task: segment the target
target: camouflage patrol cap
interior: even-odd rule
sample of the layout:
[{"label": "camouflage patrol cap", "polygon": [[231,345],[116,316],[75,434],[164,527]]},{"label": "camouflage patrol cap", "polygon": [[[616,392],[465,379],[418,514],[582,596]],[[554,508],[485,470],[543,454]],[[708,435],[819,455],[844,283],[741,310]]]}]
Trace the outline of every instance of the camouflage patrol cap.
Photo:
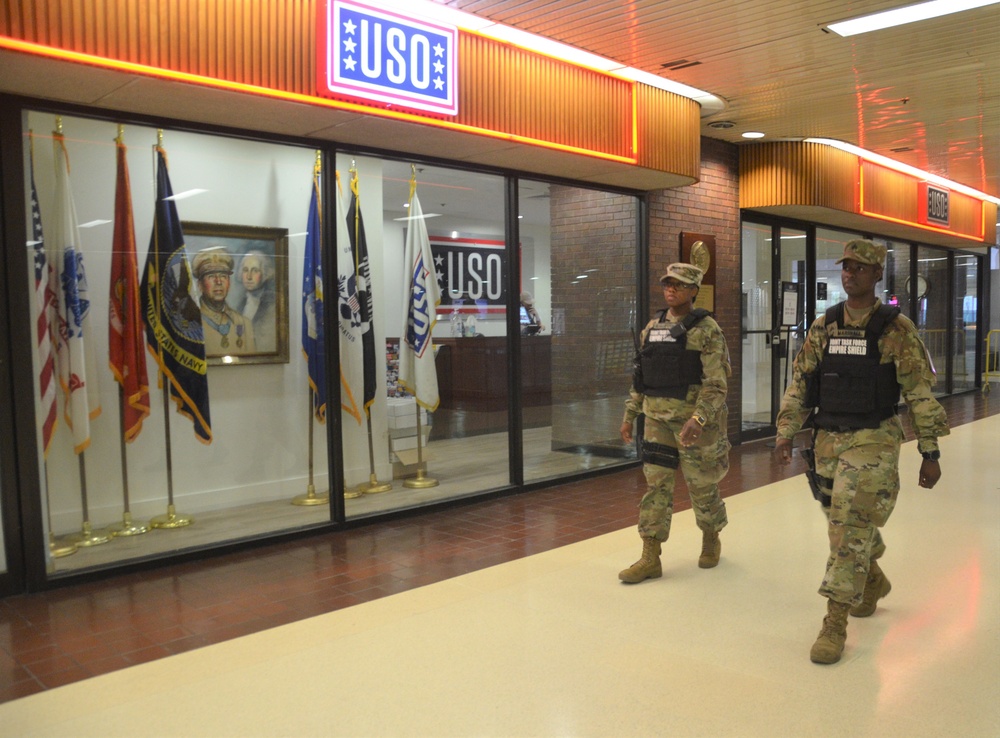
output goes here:
[{"label": "camouflage patrol cap", "polygon": [[834,263],[839,264],[848,259],[861,263],[884,267],[887,251],[886,246],[861,239],[849,241],[845,246],[843,256]]},{"label": "camouflage patrol cap", "polygon": [[704,272],[696,266],[686,263],[673,263],[668,266],[666,272],[660,279],[661,284],[666,282],[669,279],[674,279],[678,281],[700,287]]},{"label": "camouflage patrol cap", "polygon": [[211,248],[202,251],[195,255],[192,267],[192,271],[196,279],[200,279],[207,275],[220,273],[233,274],[234,258],[226,252],[217,248]]}]

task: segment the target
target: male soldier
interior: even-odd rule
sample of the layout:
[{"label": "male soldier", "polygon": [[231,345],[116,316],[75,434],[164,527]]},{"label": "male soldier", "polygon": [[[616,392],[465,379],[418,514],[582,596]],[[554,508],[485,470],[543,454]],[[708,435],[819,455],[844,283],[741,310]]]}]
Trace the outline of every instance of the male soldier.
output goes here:
[{"label": "male soldier", "polygon": [[863,239],[847,242],[842,259],[842,282],[848,300],[833,307],[813,323],[795,361],[792,381],[786,390],[778,416],[775,455],[783,466],[790,462],[793,439],[808,415],[815,428],[814,446],[816,482],[828,521],[830,553],[819,594],[828,599],[828,611],[818,638],[811,650],[811,661],[827,665],[839,661],[845,644],[848,613],[863,618],[875,612],[877,601],[889,593],[891,585],[876,561],[886,550],[879,531],[893,510],[899,487],[898,460],[904,433],[897,411],[900,395],[909,404],[922,458],[918,485],[931,489],[940,478],[938,438],[949,433],[945,411],[931,394],[935,378],[932,364],[912,322],[876,297],[875,286],[882,278],[887,248]]},{"label": "male soldier", "polygon": [[661,576],[661,543],[668,539],[672,514],[675,471],[679,466],[687,482],[697,524],[704,534],[699,568],[711,568],[717,566],[722,551],[718,532],[727,524],[726,508],[719,495],[718,483],[729,469],[726,406],[727,378],[731,372],[728,350],[722,330],[706,310],[692,308],[703,277],[702,269],[687,263],[673,263],[661,278],[667,307],[643,329],[635,375],[619,432],[626,443],[633,442],[633,421],[641,414],[645,416],[641,451],[648,490],[641,501],[638,530],[644,544],[641,558],[618,575],[622,582],[633,583]]},{"label": "male soldier", "polygon": [[223,249],[210,248],[201,251],[194,257],[192,271],[199,284],[201,292],[200,304],[207,357],[245,354],[256,352],[251,322],[226,303],[234,264],[234,258]]}]

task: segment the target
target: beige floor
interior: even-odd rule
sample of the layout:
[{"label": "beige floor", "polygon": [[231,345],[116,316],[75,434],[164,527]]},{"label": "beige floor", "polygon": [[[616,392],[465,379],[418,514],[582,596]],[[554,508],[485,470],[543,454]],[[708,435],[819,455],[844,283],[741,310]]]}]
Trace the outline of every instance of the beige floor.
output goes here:
[{"label": "beige floor", "polygon": [[638,553],[634,530],[625,530],[409,592],[0,705],[0,735],[7,736],[561,736],[898,736],[1000,736],[1000,467],[996,460],[1000,415],[957,428],[944,443],[944,479],[933,492],[915,487],[919,457],[912,442],[902,450],[903,493],[885,535],[890,550],[883,561],[894,590],[872,618],[851,621],[845,658],[837,666],[814,666],[807,658],[825,606],[815,592],[826,556],[823,520],[797,477],[731,498],[722,564],[715,570],[700,571],[695,564],[699,540],[690,510],[676,515],[673,537],[665,547],[665,578],[635,586],[620,585],[615,574]]}]

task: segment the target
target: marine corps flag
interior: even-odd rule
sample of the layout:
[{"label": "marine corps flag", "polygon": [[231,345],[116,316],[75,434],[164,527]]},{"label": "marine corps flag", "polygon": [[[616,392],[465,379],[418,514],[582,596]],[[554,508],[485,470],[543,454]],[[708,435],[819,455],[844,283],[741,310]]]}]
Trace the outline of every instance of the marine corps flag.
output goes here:
[{"label": "marine corps flag", "polygon": [[361,327],[361,309],[351,241],[346,213],[344,207],[338,171],[336,200],[338,291],[338,320],[340,332],[340,361],[342,390],[341,407],[360,424],[362,417],[357,402],[364,374]]},{"label": "marine corps flag", "polygon": [[46,257],[41,217],[34,177],[33,158],[33,137],[30,160],[32,230],[31,243],[34,254],[34,271],[36,346],[39,387],[41,428],[43,451],[43,458],[47,456],[57,423],[58,413],[56,398],[57,392],[57,382],[55,364],[55,341],[52,329],[56,322],[55,313],[58,298],[55,291],[56,280],[53,265]]},{"label": "marine corps flag", "polygon": [[352,195],[347,217],[348,228],[354,263],[360,311],[364,380],[363,406],[366,413],[370,415],[370,407],[374,403],[376,392],[375,353],[373,313],[373,296],[371,290],[371,272],[364,227],[359,200],[357,171],[352,170],[351,189]]},{"label": "marine corps flag", "polygon": [[417,404],[430,411],[436,410],[440,401],[431,332],[436,321],[436,307],[441,301],[440,290],[419,198],[416,192],[416,183],[414,178],[410,186],[410,201],[404,255],[404,273],[403,334],[399,348],[399,383],[416,398]]},{"label": "marine corps flag", "polygon": [[143,421],[150,413],[149,392],[138,288],[138,275],[136,249],[128,167],[126,158],[127,148],[119,138],[117,142],[117,171],[111,271],[109,319],[109,363],[112,373],[122,389],[124,402],[122,431],[127,442],[133,441],[141,430]]},{"label": "marine corps flag", "polygon": [[192,275],[188,260],[168,174],[164,150],[157,145],[157,188],[152,233],[141,285],[142,312],[149,352],[154,356],[161,372],[168,380],[170,394],[177,406],[178,412],[192,420],[197,439],[207,444],[212,440],[210,421],[206,357],[200,308],[191,293]]},{"label": "marine corps flag", "polygon": [[319,207],[320,181],[320,171],[318,161],[314,171],[312,193],[309,206],[303,275],[302,310],[302,349],[307,360],[309,385],[312,391],[314,415],[319,422],[325,422],[327,404],[325,370],[325,330],[323,318],[322,234]]},{"label": "marine corps flag", "polygon": [[56,363],[65,398],[64,417],[73,434],[74,451],[78,454],[86,450],[90,443],[90,420],[98,416],[101,411],[97,382],[97,366],[90,326],[90,302],[74,202],[69,181],[69,163],[64,136],[58,131],[53,133],[55,153],[55,167],[56,213],[52,253],[56,280],[59,284],[56,339]]}]

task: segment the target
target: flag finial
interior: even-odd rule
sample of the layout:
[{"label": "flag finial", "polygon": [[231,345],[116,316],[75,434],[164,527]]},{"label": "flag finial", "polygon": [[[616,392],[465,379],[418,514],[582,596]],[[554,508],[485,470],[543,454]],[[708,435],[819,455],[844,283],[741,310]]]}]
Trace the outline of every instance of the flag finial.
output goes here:
[{"label": "flag finial", "polygon": [[115,139],[116,144],[120,145],[124,143],[124,125],[120,123],[117,126],[117,135]]},{"label": "flag finial", "polygon": [[157,147],[162,149],[163,143],[163,129],[157,129]]},{"label": "flag finial", "polygon": [[56,133],[61,135],[63,132],[63,121],[62,116],[56,116]]}]

